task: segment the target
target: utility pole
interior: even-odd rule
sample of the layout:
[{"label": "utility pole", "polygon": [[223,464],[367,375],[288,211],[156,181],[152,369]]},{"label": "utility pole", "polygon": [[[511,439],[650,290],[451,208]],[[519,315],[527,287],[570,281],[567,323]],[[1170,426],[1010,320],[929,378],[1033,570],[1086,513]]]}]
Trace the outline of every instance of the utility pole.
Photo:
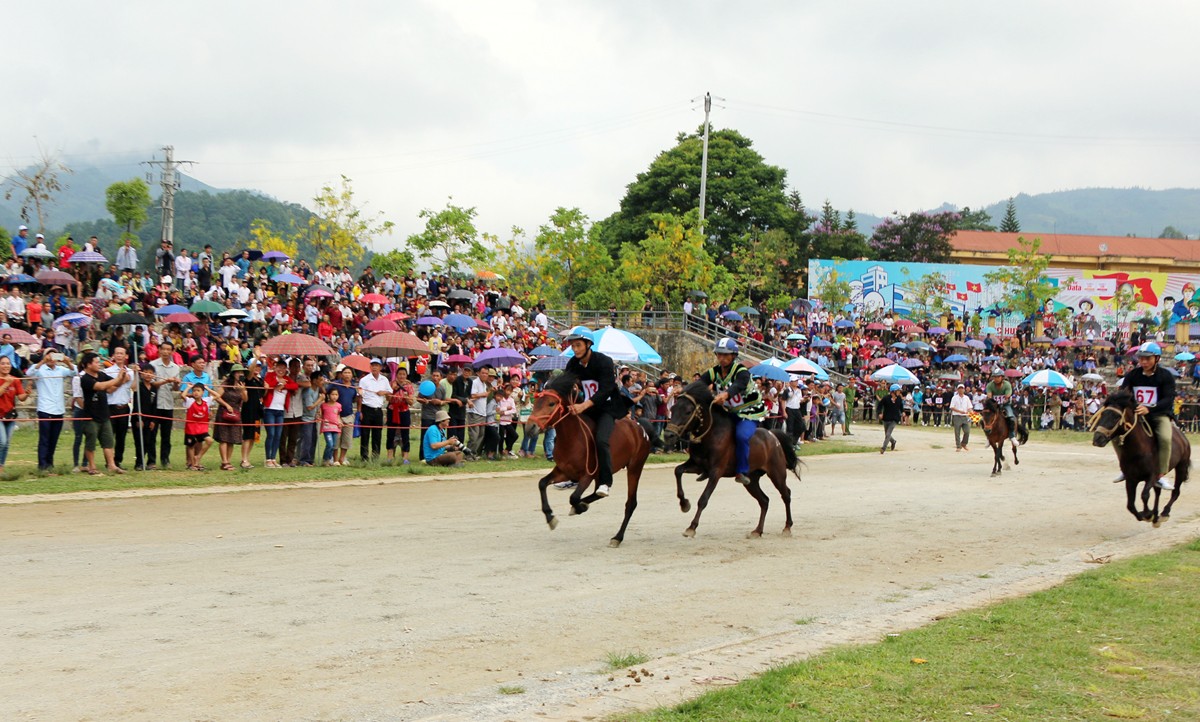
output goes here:
[{"label": "utility pole", "polygon": [[709,119],[712,102],[711,94],[706,92],[704,98],[704,109],[705,115],[703,137],[702,165],[701,172],[699,208],[699,223],[701,234],[704,229],[706,196],[709,132]]},{"label": "utility pole", "polygon": [[[192,164],[194,161],[174,161],[174,147],[169,145],[162,148],[165,155],[165,160],[144,161],[145,165],[161,167],[160,182],[162,188],[161,201],[162,222],[161,227],[161,240],[173,241],[174,203],[175,192],[180,188],[180,182],[176,172],[177,166],[181,164]],[[147,173],[147,183],[153,183],[153,173]]]}]

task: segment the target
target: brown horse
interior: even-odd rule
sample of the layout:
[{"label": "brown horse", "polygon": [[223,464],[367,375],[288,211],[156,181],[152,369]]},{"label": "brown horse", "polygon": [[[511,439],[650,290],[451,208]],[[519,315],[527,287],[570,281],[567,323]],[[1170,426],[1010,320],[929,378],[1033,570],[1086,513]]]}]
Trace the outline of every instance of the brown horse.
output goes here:
[{"label": "brown horse", "polygon": [[[1010,429],[1009,422],[1004,410],[994,399],[989,398],[984,401],[981,423],[989,444],[994,451],[994,464],[991,476],[1000,476],[1002,467],[1008,468],[1004,455],[1004,442],[1009,439]],[[1016,430],[1016,438],[1011,440],[1012,447],[1013,463],[1019,465],[1019,460],[1017,454],[1018,443],[1023,446],[1028,440],[1028,431],[1018,420]]]},{"label": "brown horse", "polygon": [[[1090,420],[1089,427],[1093,432],[1093,446],[1102,447],[1112,440],[1125,479],[1128,511],[1139,521],[1151,521],[1156,528],[1170,516],[1170,511],[1190,473],[1190,443],[1177,426],[1172,425],[1172,450],[1168,467],[1175,472],[1175,487],[1168,502],[1160,514],[1159,507],[1161,489],[1157,485],[1159,474],[1156,442],[1145,419],[1136,415],[1137,402],[1128,390],[1120,390],[1108,396],[1104,405]],[[1136,509],[1137,485],[1145,483],[1141,495],[1142,511]],[[1149,496],[1152,488],[1154,493],[1153,510],[1149,506]]]},{"label": "brown horse", "polygon": [[[553,428],[557,430],[554,457],[555,467],[538,482],[542,510],[550,528],[555,529],[559,523],[549,504],[546,489],[553,482],[576,481],[577,485],[570,497],[572,515],[586,513],[590,504],[601,497],[594,493],[586,497],[582,495],[595,479],[599,464],[594,434],[594,422],[585,415],[572,414],[570,408],[576,397],[578,380],[572,375],[564,373],[550,382],[544,390],[536,395],[529,421],[543,430]],[[618,532],[610,541],[610,547],[619,547],[637,503],[637,491],[642,471],[650,451],[650,442],[642,428],[628,415],[615,422],[610,441],[613,472],[627,468],[628,495],[625,507],[624,519]]]},{"label": "brown horse", "polygon": [[[690,441],[689,459],[675,468],[677,492],[681,510],[685,513],[691,509],[683,490],[682,477],[684,473],[698,473],[707,475],[708,482],[698,501],[698,508],[691,524],[683,533],[686,537],[694,537],[700,518],[720,478],[736,476],[735,441],[735,418],[722,410],[714,409],[711,388],[702,381],[694,381],[676,398],[664,438],[683,438]],[[789,537],[793,523],[791,508],[791,493],[786,481],[789,468],[800,479],[799,462],[791,441],[784,433],[759,428],[750,441],[750,483],[745,487],[761,508],[758,524],[747,536],[754,538],[762,536],[769,500],[759,484],[764,475],[769,477],[781,496],[785,507],[786,519],[782,534]]]}]

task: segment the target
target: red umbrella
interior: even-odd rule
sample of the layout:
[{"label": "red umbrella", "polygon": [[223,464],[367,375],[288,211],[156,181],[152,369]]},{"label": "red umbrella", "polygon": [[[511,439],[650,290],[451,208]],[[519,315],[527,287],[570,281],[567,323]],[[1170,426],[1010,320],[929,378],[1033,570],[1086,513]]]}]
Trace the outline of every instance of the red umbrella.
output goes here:
[{"label": "red umbrella", "polygon": [[1005,376],[1011,378],[1019,378],[1024,376],[1024,374],[1021,370],[1015,369],[1009,369],[1005,371]]},{"label": "red umbrella", "polygon": [[313,336],[306,334],[284,334],[267,340],[262,346],[262,352],[271,355],[288,355],[292,356],[315,355],[330,355],[335,352],[323,341]]},{"label": "red umbrella", "polygon": [[915,327],[916,325],[914,322],[907,319],[901,319],[896,321],[894,325],[897,328],[906,329],[909,327]]},{"label": "red umbrella", "polygon": [[35,277],[39,283],[47,285],[62,284],[66,285],[71,284],[78,284],[79,282],[75,277],[68,273],[60,271],[50,270],[44,270],[37,273]]},{"label": "red umbrella", "polygon": [[343,358],[341,363],[350,368],[361,372],[368,373],[371,371],[371,366],[370,359],[360,354],[352,354]]},{"label": "red umbrella", "polygon": [[168,314],[164,319],[165,322],[170,323],[197,323],[200,319],[192,313],[186,312],[180,312],[178,313]]},{"label": "red umbrella", "polygon": [[473,361],[472,357],[462,354],[452,354],[442,362],[448,364],[471,364]]},{"label": "red umbrella", "polygon": [[9,335],[14,344],[29,344],[37,342],[37,339],[31,334],[22,330],[10,328],[8,329],[4,329],[3,333]]},{"label": "red umbrella", "polygon": [[368,304],[384,304],[388,303],[388,299],[384,295],[376,293],[366,293],[359,297],[358,301]]},{"label": "red umbrella", "polygon": [[399,327],[395,321],[389,320],[383,318],[379,318],[369,322],[365,326],[366,330],[373,332],[399,331]]},{"label": "red umbrella", "polygon": [[891,365],[896,362],[891,359],[886,357],[880,357],[871,360],[868,365],[874,368],[879,368]]},{"label": "red umbrella", "polygon": [[390,321],[399,321],[406,320],[410,317],[408,315],[397,311],[398,312],[392,312],[380,318]]},{"label": "red umbrella", "polygon": [[408,332],[393,331],[377,334],[363,344],[359,350],[365,352],[372,352],[384,356],[399,356],[422,355],[431,353],[427,344],[413,334]]},{"label": "red umbrella", "polygon": [[491,330],[491,325],[487,321],[480,319],[476,319],[477,328],[479,328],[487,330]]},{"label": "red umbrella", "polygon": [[866,325],[866,330],[871,331],[879,331],[886,330],[885,324],[878,322],[874,322]]},{"label": "red umbrella", "polygon": [[861,345],[866,346],[881,346],[882,342],[876,339],[868,339],[863,341]]}]

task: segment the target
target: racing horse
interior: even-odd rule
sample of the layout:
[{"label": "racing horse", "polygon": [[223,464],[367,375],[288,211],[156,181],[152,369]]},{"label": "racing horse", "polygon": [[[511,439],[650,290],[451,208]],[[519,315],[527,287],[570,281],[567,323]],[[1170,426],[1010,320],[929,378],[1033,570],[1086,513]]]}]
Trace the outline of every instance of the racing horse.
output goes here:
[{"label": "racing horse", "polygon": [[[1009,437],[1010,428],[1008,419],[1003,409],[994,399],[989,398],[984,401],[981,417],[981,424],[988,441],[994,453],[994,463],[991,475],[996,476],[1001,474],[1002,467],[1008,468],[1004,455],[1004,443]],[[1016,438],[1012,440],[1012,447],[1013,463],[1019,465],[1019,460],[1017,455],[1018,443],[1023,446],[1028,440],[1028,430],[1017,420]]]},{"label": "racing horse", "polygon": [[[691,508],[683,490],[682,477],[684,473],[697,473],[708,477],[708,482],[698,501],[696,514],[690,525],[683,533],[685,537],[694,537],[702,514],[720,478],[736,476],[735,441],[735,416],[713,406],[713,393],[705,381],[693,381],[675,400],[669,422],[666,427],[665,440],[679,438],[689,440],[689,459],[674,469],[680,509],[686,514]],[[754,539],[762,536],[769,500],[759,484],[763,475],[768,476],[780,494],[785,507],[786,522],[781,534],[790,536],[793,523],[791,507],[791,492],[787,484],[787,473],[790,469],[800,480],[799,462],[790,438],[785,433],[759,428],[750,440],[750,482],[745,488],[760,505],[759,523],[747,536]]]},{"label": "racing horse", "polygon": [[[1089,429],[1093,431],[1093,446],[1102,447],[1112,441],[1121,470],[1125,477],[1128,510],[1138,521],[1151,521],[1156,528],[1170,516],[1171,509],[1179,495],[1182,484],[1188,480],[1190,469],[1190,443],[1177,426],[1172,425],[1172,451],[1168,467],[1175,472],[1175,487],[1165,507],[1159,512],[1161,489],[1157,486],[1158,466],[1156,441],[1145,418],[1136,415],[1137,403],[1133,395],[1127,390],[1120,390],[1108,396],[1104,404],[1089,421]],[[1136,508],[1137,486],[1143,483],[1141,511]],[[1149,506],[1149,496],[1152,488],[1154,493],[1153,510]]]},{"label": "racing horse", "polygon": [[[570,408],[577,394],[578,380],[574,375],[564,373],[549,382],[544,390],[536,395],[528,423],[536,424],[543,431],[553,428],[557,430],[553,469],[538,482],[542,511],[550,529],[556,529],[558,522],[548,502],[547,488],[551,483],[574,480],[577,484],[570,497],[571,515],[586,513],[590,504],[601,497],[594,493],[584,497],[584,493],[595,479],[600,465],[594,435],[594,422],[584,415],[572,414]],[[618,532],[610,541],[609,547],[620,547],[628,525],[637,504],[637,492],[641,474],[650,452],[650,443],[645,431],[627,414],[615,422],[610,441],[613,473],[627,468],[628,493],[623,521]]]}]

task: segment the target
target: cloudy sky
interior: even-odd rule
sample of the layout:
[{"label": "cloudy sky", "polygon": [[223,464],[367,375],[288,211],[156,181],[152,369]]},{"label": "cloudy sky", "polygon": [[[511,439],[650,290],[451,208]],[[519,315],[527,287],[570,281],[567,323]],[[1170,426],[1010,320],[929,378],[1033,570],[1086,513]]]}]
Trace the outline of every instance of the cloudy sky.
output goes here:
[{"label": "cloudy sky", "polygon": [[1200,107],[1194,49],[1200,4],[1188,0],[1152,2],[1010,0],[1003,3],[949,1],[683,2],[646,0],[394,2],[138,2],[10,3],[3,79],[8,110],[0,116],[4,166],[25,165],[41,143],[99,164],[173,143],[178,157],[198,161],[192,174],[211,185],[260,189],[282,199],[304,203],[322,183],[348,174],[364,204],[396,222],[399,239],[419,229],[418,211],[453,202],[478,207],[480,228],[503,235],[514,224],[533,231],[558,206],[578,206],[596,220],[615,210],[626,185],[681,133],[703,121],[696,98],[708,90],[719,98],[712,123],[744,132],[813,207],[828,197],[836,207],[881,215],[952,204],[978,206],[1015,195],[1081,187],[1196,187],[1200,156]]}]

